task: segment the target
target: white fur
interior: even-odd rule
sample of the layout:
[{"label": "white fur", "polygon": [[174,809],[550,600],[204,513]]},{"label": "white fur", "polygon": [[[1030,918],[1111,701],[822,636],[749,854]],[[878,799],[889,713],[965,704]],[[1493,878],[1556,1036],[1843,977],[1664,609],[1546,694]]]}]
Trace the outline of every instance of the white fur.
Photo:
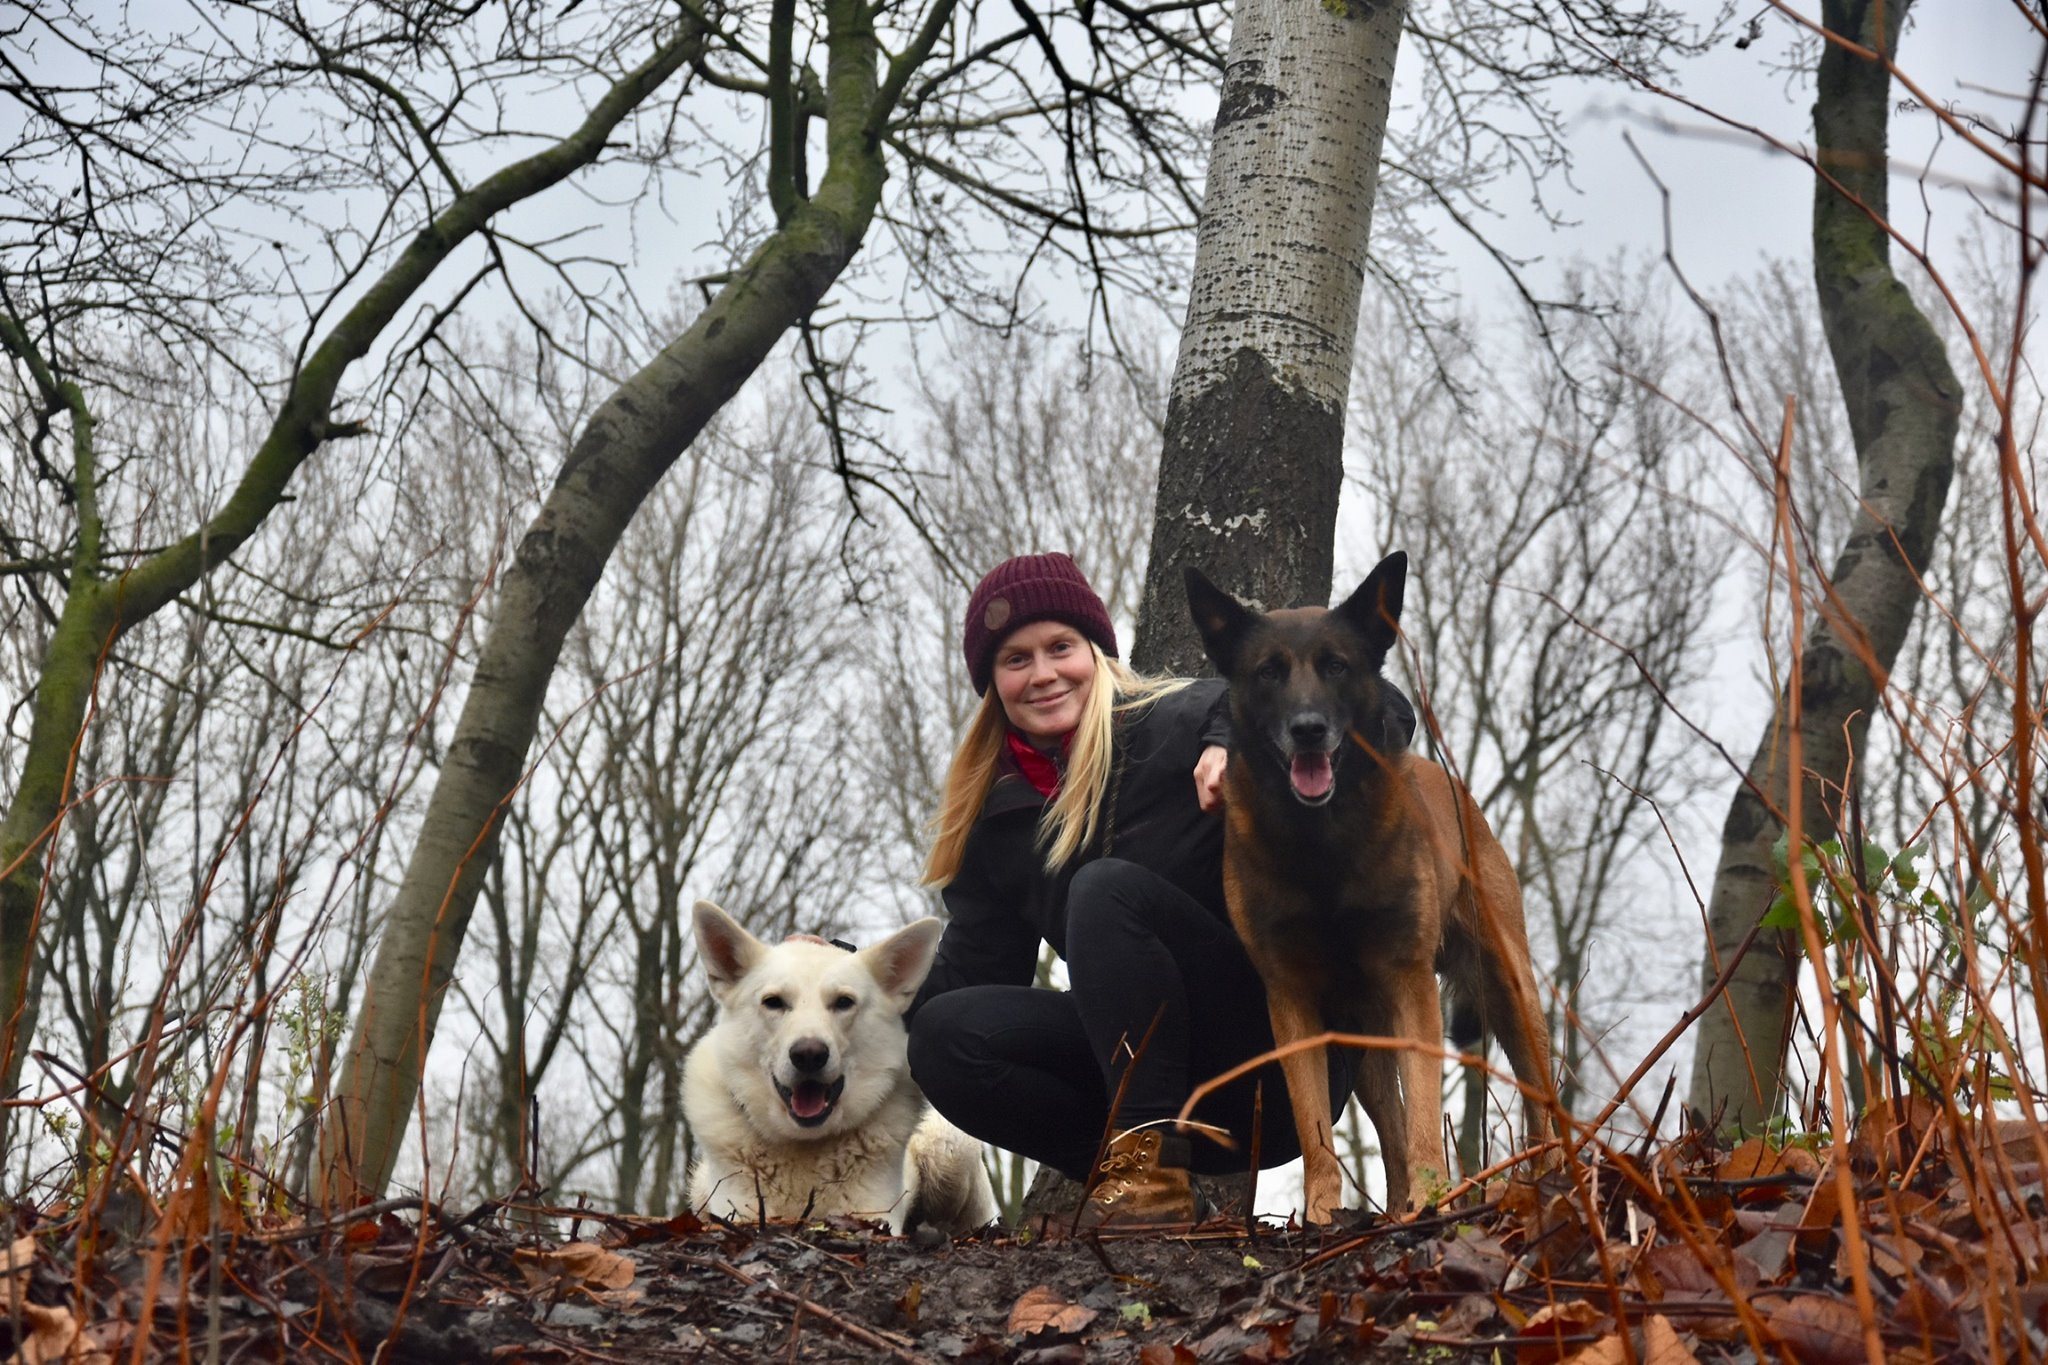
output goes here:
[{"label": "white fur", "polygon": [[[929,1109],[908,1073],[903,1015],[929,970],[940,930],[939,920],[923,919],[857,954],[802,939],[764,945],[718,907],[699,901],[693,912],[698,943],[718,1008],[718,1019],[685,1061],[684,1113],[699,1152],[688,1184],[691,1205],[719,1217],[787,1219],[845,1214],[881,1220],[900,1233],[912,1217],[952,1234],[982,1227],[996,1216],[993,1195],[980,1159],[980,1144]],[[812,1127],[799,1123],[785,1097],[806,1081],[842,1087],[828,1115]],[[814,1063],[808,1070],[796,1064],[793,1048]]]}]

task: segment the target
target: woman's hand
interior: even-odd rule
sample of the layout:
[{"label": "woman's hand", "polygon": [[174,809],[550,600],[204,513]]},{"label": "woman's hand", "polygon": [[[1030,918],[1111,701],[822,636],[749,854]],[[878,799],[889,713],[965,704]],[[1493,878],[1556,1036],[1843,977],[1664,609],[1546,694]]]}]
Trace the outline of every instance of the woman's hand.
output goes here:
[{"label": "woman's hand", "polygon": [[1223,783],[1228,757],[1228,750],[1221,746],[1211,745],[1204,748],[1193,771],[1199,807],[1205,812],[1219,809],[1223,799]]}]

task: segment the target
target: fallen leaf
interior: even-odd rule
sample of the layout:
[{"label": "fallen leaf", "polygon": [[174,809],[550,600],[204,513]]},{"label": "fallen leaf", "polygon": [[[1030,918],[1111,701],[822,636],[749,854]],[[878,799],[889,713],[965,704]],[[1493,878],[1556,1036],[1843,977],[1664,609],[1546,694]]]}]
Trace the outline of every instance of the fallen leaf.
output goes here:
[{"label": "fallen leaf", "polygon": [[1854,1309],[1841,1300],[1824,1294],[1806,1294],[1784,1301],[1769,1312],[1764,1321],[1774,1337],[1794,1353],[1802,1365],[1858,1365],[1866,1359],[1861,1323]]},{"label": "fallen leaf", "polygon": [[26,1234],[12,1241],[4,1253],[4,1261],[0,1261],[0,1278],[6,1285],[7,1305],[10,1310],[22,1301],[28,1284],[36,1252],[36,1240],[33,1234]]},{"label": "fallen leaf", "polygon": [[[1850,1160],[1857,1169],[1895,1170],[1899,1162],[1910,1158],[1926,1133],[1942,1121],[1941,1107],[1924,1096],[1914,1095],[1901,1100],[1882,1100],[1867,1109],[1849,1145]],[[1937,1139],[1937,1149],[1944,1145]]]},{"label": "fallen leaf", "polygon": [[1835,1179],[1816,1180],[1801,1216],[1797,1238],[1800,1246],[1810,1252],[1817,1252],[1825,1246],[1840,1218],[1840,1190]]},{"label": "fallen leaf", "polygon": [[[1866,1252],[1873,1267],[1881,1273],[1898,1280],[1906,1280],[1924,1257],[1924,1249],[1906,1238],[1872,1236],[1866,1233]],[[1844,1279],[1848,1278],[1850,1264],[1846,1244],[1838,1253],[1837,1260],[1838,1272]]]},{"label": "fallen leaf", "polygon": [[1923,1279],[1917,1279],[1904,1286],[1892,1308],[1893,1319],[1914,1335],[1954,1337],[1958,1330],[1953,1306]]},{"label": "fallen leaf", "polygon": [[1643,1326],[1644,1333],[1642,1365],[1698,1365],[1697,1356],[1685,1343],[1669,1320],[1661,1315],[1652,1315]]},{"label": "fallen leaf", "polygon": [[1182,1344],[1147,1343],[1142,1347],[1139,1355],[1140,1365],[1194,1365],[1198,1358],[1193,1350]]},{"label": "fallen leaf", "polygon": [[1079,1334],[1097,1315],[1096,1311],[1063,1300],[1047,1285],[1039,1285],[1025,1292],[1013,1305],[1006,1330],[1010,1334],[1031,1335],[1048,1330],[1064,1334]]},{"label": "fallen leaf", "polygon": [[1611,1334],[1569,1358],[1566,1365],[1627,1365],[1629,1354],[1619,1334]]},{"label": "fallen leaf", "polygon": [[1079,1342],[1065,1342],[1025,1351],[1016,1356],[1017,1365],[1087,1365],[1087,1351]]},{"label": "fallen leaf", "polygon": [[912,1279],[904,1294],[896,1300],[896,1306],[908,1324],[914,1327],[918,1325],[918,1312],[923,1290],[922,1280]]},{"label": "fallen leaf", "polygon": [[1517,1334],[1516,1365],[1545,1365],[1565,1359],[1572,1349],[1560,1343],[1561,1338],[1585,1335],[1609,1322],[1608,1314],[1584,1300],[1573,1300],[1568,1302],[1548,1304],[1530,1317]]},{"label": "fallen leaf", "polygon": [[589,1243],[578,1242],[553,1249],[520,1248],[514,1251],[514,1261],[531,1287],[553,1286],[618,1290],[631,1284],[637,1272],[630,1259]]},{"label": "fallen leaf", "polygon": [[1735,1248],[1735,1257],[1752,1265],[1762,1281],[1766,1283],[1775,1282],[1788,1266],[1795,1238],[1791,1230],[1771,1226]]},{"label": "fallen leaf", "polygon": [[1784,1168],[1779,1154],[1760,1138],[1751,1138],[1742,1142],[1725,1158],[1716,1165],[1715,1178],[1725,1180],[1745,1180],[1772,1176],[1781,1173]]},{"label": "fallen leaf", "polygon": [[22,1303],[17,1311],[25,1337],[20,1339],[15,1354],[10,1358],[9,1365],[37,1365],[65,1361],[79,1335],[78,1323],[68,1308]]},{"label": "fallen leaf", "polygon": [[1705,1294],[1726,1293],[1714,1271],[1718,1268],[1734,1278],[1738,1289],[1755,1287],[1755,1265],[1745,1262],[1734,1262],[1725,1247],[1715,1242],[1705,1248],[1711,1264],[1705,1263],[1688,1247],[1678,1243],[1666,1243],[1653,1248],[1638,1261],[1634,1269],[1635,1278],[1646,1296],[1654,1300],[1669,1294]]}]

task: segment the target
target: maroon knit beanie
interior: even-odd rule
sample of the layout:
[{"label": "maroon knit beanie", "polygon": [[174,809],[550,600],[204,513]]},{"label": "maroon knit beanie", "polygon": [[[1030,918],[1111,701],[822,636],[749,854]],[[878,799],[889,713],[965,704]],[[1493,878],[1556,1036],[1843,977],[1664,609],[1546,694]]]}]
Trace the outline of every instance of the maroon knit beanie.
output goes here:
[{"label": "maroon knit beanie", "polygon": [[1118,644],[1108,611],[1069,554],[1053,553],[1013,557],[992,569],[974,590],[967,608],[963,646],[969,674],[977,693],[985,694],[992,678],[994,659],[999,644],[1019,627],[1042,620],[1058,620],[1073,627],[1110,657],[1118,657]]}]

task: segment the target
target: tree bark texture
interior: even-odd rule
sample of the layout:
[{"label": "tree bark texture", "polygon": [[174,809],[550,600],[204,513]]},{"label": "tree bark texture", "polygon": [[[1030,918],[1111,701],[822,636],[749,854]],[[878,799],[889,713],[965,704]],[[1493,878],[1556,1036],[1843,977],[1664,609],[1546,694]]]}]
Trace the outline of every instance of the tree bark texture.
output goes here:
[{"label": "tree bark texture", "polygon": [[884,174],[879,126],[917,55],[898,56],[885,83],[878,81],[879,45],[864,0],[829,0],[828,167],[813,197],[799,202],[687,330],[602,404],[573,444],[543,508],[521,540],[504,578],[474,677],[404,877],[387,913],[335,1098],[322,1123],[320,1196],[335,1205],[378,1196],[388,1182],[419,1093],[423,1063],[500,825],[503,806],[521,779],[562,644],[635,512],[663,474],[796,323],[810,313],[858,250],[880,197]]},{"label": "tree bark texture", "polygon": [[1374,197],[1405,0],[1243,0],[1236,9],[1201,217],[1189,308],[1168,405],[1147,579],[1133,657],[1142,668],[1179,673],[1200,672],[1203,655],[1185,604],[1181,567],[1193,563],[1227,589],[1265,608],[1329,601],[1346,405]]},{"label": "tree bark texture", "polygon": [[[1788,685],[1800,688],[1801,824],[1808,838],[1825,840],[1838,828],[1845,783],[1854,780],[1869,722],[1922,595],[1915,575],[1929,560],[1951,480],[1962,393],[1939,338],[1892,270],[1884,222],[1888,211],[1886,146],[1890,80],[1885,66],[1829,42],[1818,66],[1815,125],[1818,166],[1813,221],[1815,276],[1820,308],[1858,455],[1860,505],[1804,643],[1802,664]],[[1690,1101],[1702,1113],[1753,1132],[1777,1112],[1802,952],[1796,934],[1761,935],[1729,984],[1725,1001],[1701,1019]],[[1787,812],[1790,697],[1780,695],[1778,710],[1730,804],[1709,909],[1709,945],[1701,980],[1707,986],[1778,893],[1773,851]],[[1830,31],[1870,50],[1893,55],[1910,0],[1824,0],[1823,18]]]},{"label": "tree bark texture", "polygon": [[619,123],[702,49],[702,30],[687,21],[653,55],[610,87],[582,124],[551,146],[506,167],[454,197],[341,316],[296,374],[267,433],[227,501],[202,528],[114,575],[103,572],[88,411],[76,387],[44,371],[25,330],[13,319],[0,319],[0,345],[30,366],[52,406],[69,408],[78,453],[79,541],[63,606],[39,672],[23,776],[0,819],[0,1079],[10,1093],[34,1020],[27,992],[47,854],[72,791],[72,756],[87,715],[101,661],[119,637],[186,591],[254,536],[286,496],[292,475],[326,442],[361,430],[333,419],[333,404],[350,367],[370,351],[443,261],[503,210],[541,192],[598,159]]}]

